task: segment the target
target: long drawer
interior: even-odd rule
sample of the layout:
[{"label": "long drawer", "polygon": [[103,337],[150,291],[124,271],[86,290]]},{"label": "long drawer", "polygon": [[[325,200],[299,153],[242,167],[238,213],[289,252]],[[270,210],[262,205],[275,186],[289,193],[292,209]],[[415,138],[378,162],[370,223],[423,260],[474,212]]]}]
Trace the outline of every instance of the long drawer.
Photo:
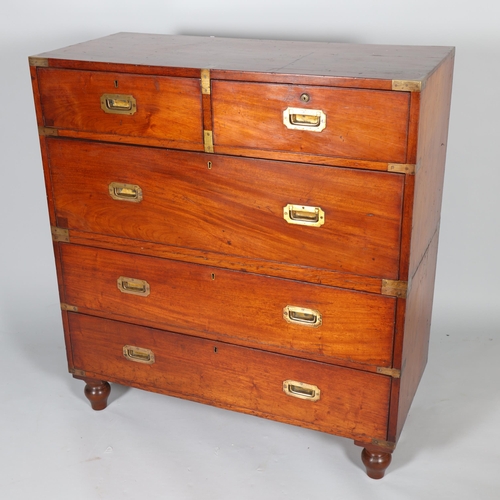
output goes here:
[{"label": "long drawer", "polygon": [[185,149],[196,144],[202,145],[202,112],[200,83],[199,79],[122,74],[124,73],[81,71],[39,68],[38,77],[45,126],[84,132],[121,136],[151,138],[174,141],[178,147]]},{"label": "long drawer", "polygon": [[387,162],[405,163],[406,159],[409,112],[409,93],[297,85],[220,81],[214,80],[212,84],[212,96],[214,124],[214,147],[226,146],[333,156]]},{"label": "long drawer", "polygon": [[63,276],[64,295],[66,302],[84,312],[153,327],[231,342],[304,357],[311,356],[327,361],[341,360],[386,367],[391,365],[396,298],[351,291],[211,267],[63,243],[60,248]]},{"label": "long drawer", "polygon": [[74,229],[232,255],[341,271],[365,276],[396,279],[399,265],[400,232],[404,177],[397,174],[278,162],[169,151],[153,148],[95,143],[53,138],[48,141],[54,200],[59,226]]},{"label": "long drawer", "polygon": [[69,313],[69,326],[74,367],[91,376],[228,408],[356,439],[364,437],[386,439],[390,381],[388,377],[226,344],[73,313]]}]

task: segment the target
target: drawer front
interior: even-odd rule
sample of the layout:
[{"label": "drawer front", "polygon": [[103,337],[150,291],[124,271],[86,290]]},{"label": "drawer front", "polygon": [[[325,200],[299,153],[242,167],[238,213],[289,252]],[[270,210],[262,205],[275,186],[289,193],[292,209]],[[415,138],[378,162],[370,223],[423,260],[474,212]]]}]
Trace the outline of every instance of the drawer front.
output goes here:
[{"label": "drawer front", "polygon": [[303,356],[311,353],[320,359],[335,361],[339,359],[378,366],[390,366],[391,361],[396,298],[357,292],[193,264],[184,263],[62,243],[61,250],[65,302],[78,307],[79,311],[173,331],[214,338],[245,345]]},{"label": "drawer front", "polygon": [[314,154],[386,162],[406,163],[406,157],[409,104],[409,93],[307,86],[218,81],[212,81],[212,99],[214,123],[214,145]]},{"label": "drawer front", "polygon": [[40,92],[45,126],[87,132],[146,138],[153,138],[191,144],[202,144],[202,116],[200,83],[198,79],[133,75],[113,73],[53,69],[38,69]]},{"label": "drawer front", "polygon": [[[397,174],[308,165],[169,151],[153,148],[95,143],[62,139],[48,139],[48,143],[56,213],[63,227],[85,231],[257,259],[282,262],[396,280],[399,266],[400,231],[404,177]],[[120,186],[126,184],[142,191],[142,200],[130,204],[130,193],[120,198],[109,194],[111,184]],[[316,207],[324,212],[321,226],[315,225]],[[300,210],[302,206],[311,207],[302,219]],[[289,219],[297,213],[290,206],[299,207],[298,220]]]},{"label": "drawer front", "polygon": [[[69,313],[69,327],[75,368],[118,382],[245,412],[352,438],[367,437],[385,439],[388,409],[390,382],[389,377],[323,364],[226,344],[77,314]],[[290,394],[303,395],[305,399],[286,394],[283,389],[284,384]]]}]

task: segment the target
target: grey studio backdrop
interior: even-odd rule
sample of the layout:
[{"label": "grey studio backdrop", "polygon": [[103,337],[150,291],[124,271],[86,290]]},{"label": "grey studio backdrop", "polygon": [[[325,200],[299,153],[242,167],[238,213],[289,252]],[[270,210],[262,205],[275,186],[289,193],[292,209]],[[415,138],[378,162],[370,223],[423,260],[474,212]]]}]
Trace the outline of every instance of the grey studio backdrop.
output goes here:
[{"label": "grey studio backdrop", "polygon": [[[0,345],[2,382],[0,386],[0,470],[2,498],[12,500],[29,498],[78,500],[143,498],[194,499],[359,499],[363,498],[408,499],[499,499],[500,388],[499,211],[500,163],[498,149],[500,130],[498,88],[500,77],[499,3],[494,1],[458,2],[450,0],[421,0],[417,3],[392,0],[227,1],[89,0],[84,2],[20,0],[3,5],[0,21],[1,232]],[[378,483],[365,477],[357,449],[350,440],[137,390],[114,387],[107,411],[93,413],[83,395],[83,384],[67,374],[56,282],[27,56],[120,31],[385,44],[455,45],[457,49],[429,364],[386,477]]]}]

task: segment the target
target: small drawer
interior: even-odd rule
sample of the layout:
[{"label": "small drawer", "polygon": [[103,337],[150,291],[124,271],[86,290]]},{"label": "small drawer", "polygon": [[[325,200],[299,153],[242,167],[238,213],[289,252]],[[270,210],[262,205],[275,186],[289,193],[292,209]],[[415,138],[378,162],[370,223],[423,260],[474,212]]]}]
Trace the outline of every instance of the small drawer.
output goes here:
[{"label": "small drawer", "polygon": [[42,106],[45,126],[90,133],[168,140],[181,144],[202,144],[202,116],[200,83],[198,79],[134,75],[115,73],[38,68],[38,75]]},{"label": "small drawer", "polygon": [[71,229],[241,257],[280,262],[386,279],[397,279],[398,274],[404,176],[398,174],[230,157],[120,145],[103,144],[54,138],[48,140],[50,168],[57,216]]},{"label": "small drawer", "polygon": [[65,301],[80,311],[162,329],[221,340],[304,357],[313,355],[317,359],[333,362],[339,360],[377,366],[391,366],[396,298],[322,286],[193,264],[68,244],[61,246],[61,253]]},{"label": "small drawer", "polygon": [[264,150],[302,153],[385,162],[406,163],[408,121],[409,117],[409,93],[399,92],[293,85],[219,81],[213,80],[212,89],[214,146],[226,146]]},{"label": "small drawer", "polygon": [[69,327],[74,367],[96,377],[227,408],[355,439],[370,438],[386,439],[390,383],[389,377],[334,366],[188,336],[72,313],[68,313]]}]

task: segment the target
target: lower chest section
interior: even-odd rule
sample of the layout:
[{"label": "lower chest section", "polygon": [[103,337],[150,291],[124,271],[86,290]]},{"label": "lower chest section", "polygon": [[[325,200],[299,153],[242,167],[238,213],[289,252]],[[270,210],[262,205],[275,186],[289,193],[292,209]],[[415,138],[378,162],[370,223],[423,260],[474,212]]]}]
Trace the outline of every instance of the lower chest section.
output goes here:
[{"label": "lower chest section", "polygon": [[84,368],[86,375],[193,400],[356,439],[367,437],[385,439],[387,422],[390,382],[388,377],[253,349],[80,314],[68,313],[74,366]]}]

